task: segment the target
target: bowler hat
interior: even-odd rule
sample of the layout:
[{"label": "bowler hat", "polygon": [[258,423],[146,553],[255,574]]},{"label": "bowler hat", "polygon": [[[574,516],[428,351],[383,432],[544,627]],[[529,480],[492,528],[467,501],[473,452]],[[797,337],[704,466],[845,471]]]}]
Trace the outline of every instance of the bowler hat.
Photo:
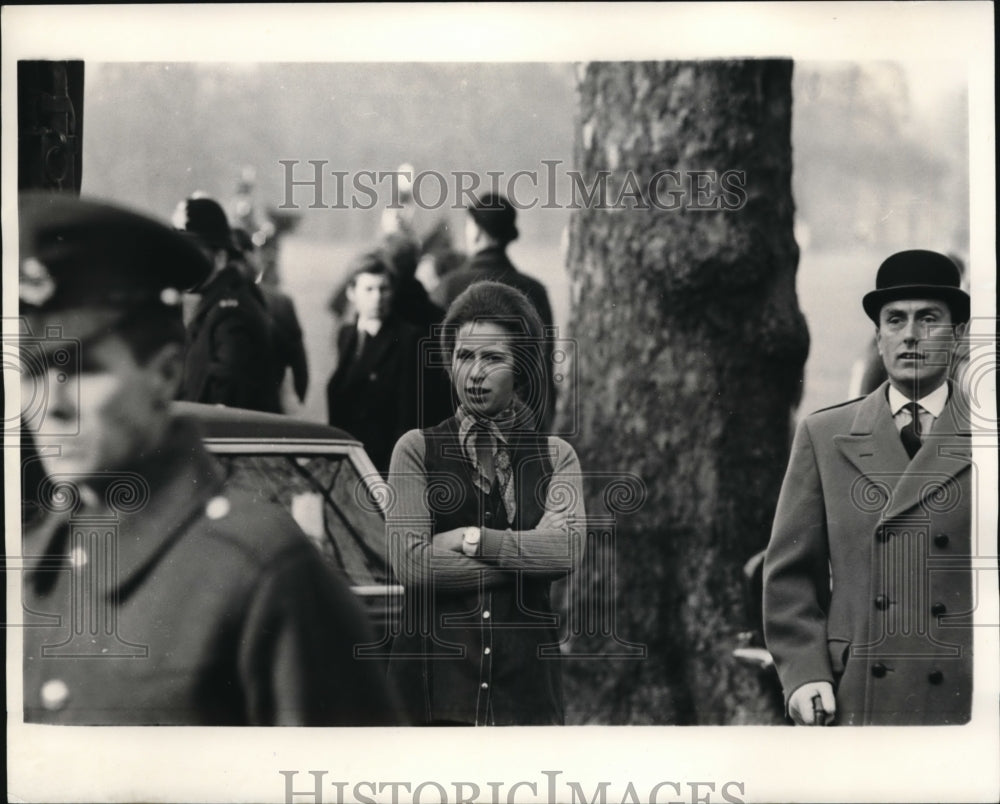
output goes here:
[{"label": "bowler hat", "polygon": [[209,275],[211,267],[206,258],[190,241],[163,223],[120,207],[67,194],[29,191],[19,197],[20,237],[19,301],[24,314],[60,312],[82,307],[124,307],[151,302],[176,305],[181,292],[197,285]]},{"label": "bowler hat", "polygon": [[492,238],[502,243],[510,242],[518,237],[518,231],[515,224],[516,216],[516,210],[504,196],[492,193],[487,193],[475,202],[469,209],[470,214],[478,226],[482,229]]},{"label": "bowler hat", "polygon": [[181,201],[176,208],[172,220],[176,228],[195,236],[211,248],[222,249],[231,252],[236,250],[226,214],[220,205],[210,197],[194,196]]},{"label": "bowler hat", "polygon": [[863,306],[867,315],[878,325],[881,308],[888,302],[906,299],[934,299],[943,301],[950,307],[953,323],[963,323],[968,321],[970,313],[970,299],[967,293],[961,289],[961,274],[954,262],[943,254],[926,250],[907,250],[892,255],[883,262],[877,272],[876,289],[863,296]]}]

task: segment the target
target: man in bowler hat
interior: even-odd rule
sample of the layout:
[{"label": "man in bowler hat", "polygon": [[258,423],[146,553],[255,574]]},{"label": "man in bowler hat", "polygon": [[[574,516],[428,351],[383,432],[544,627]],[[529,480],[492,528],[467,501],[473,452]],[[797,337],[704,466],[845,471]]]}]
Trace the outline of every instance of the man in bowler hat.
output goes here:
[{"label": "man in bowler hat", "polygon": [[238,263],[238,253],[225,212],[218,203],[208,197],[190,197],[179,204],[172,219],[175,227],[190,236],[212,265],[211,274],[193,291],[199,298],[188,327],[188,338],[184,374],[179,398],[183,400],[281,413],[274,327],[259,289],[248,279]]},{"label": "man in bowler hat", "polygon": [[182,376],[184,337],[179,294],[207,279],[212,267],[190,240],[155,220],[114,206],[60,195],[32,194],[21,198],[20,308],[24,323],[22,342],[22,423],[35,448],[25,457],[23,498],[24,714],[26,722],[80,725],[386,725],[396,723],[396,710],[379,671],[354,657],[354,645],[370,640],[365,618],[343,579],[335,576],[285,510],[224,486],[221,469],[206,452],[191,422],[173,415],[170,408]]},{"label": "man in bowler hat", "polygon": [[775,659],[790,719],[801,725],[955,725],[970,720],[972,691],[971,450],[966,411],[947,375],[969,315],[970,297],[961,289],[959,270],[949,258],[931,251],[911,250],[891,255],[877,270],[876,289],[863,297],[863,309],[876,325],[875,339],[889,379],[867,396],[813,413],[799,424],[777,508],[764,568],[764,622],[766,643]]},{"label": "man in bowler hat", "polygon": [[[443,276],[431,295],[431,300],[444,310],[470,285],[478,281],[495,281],[516,288],[525,294],[533,304],[544,326],[548,328],[554,324],[547,292],[543,284],[519,271],[507,256],[507,246],[519,236],[516,224],[516,210],[507,198],[498,194],[486,193],[468,208],[468,217],[466,221],[466,240],[470,257],[464,267]],[[551,338],[545,338],[546,358],[543,362],[544,376],[544,399],[527,401],[535,412],[538,426],[547,432],[551,427],[554,412],[555,398],[551,361]]]}]

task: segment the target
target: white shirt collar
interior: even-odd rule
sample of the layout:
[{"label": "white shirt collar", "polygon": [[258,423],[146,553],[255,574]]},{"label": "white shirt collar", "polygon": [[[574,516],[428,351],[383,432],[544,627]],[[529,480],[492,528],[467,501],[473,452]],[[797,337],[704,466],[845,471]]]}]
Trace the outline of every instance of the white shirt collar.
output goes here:
[{"label": "white shirt collar", "polygon": [[[931,414],[935,419],[940,417],[949,396],[949,387],[946,381],[934,391],[915,401],[921,408]],[[888,400],[893,417],[906,405],[912,401],[890,384],[888,394]]]},{"label": "white shirt collar", "polygon": [[372,337],[376,336],[380,330],[382,324],[381,320],[372,319],[363,321],[359,319],[357,325],[359,332],[363,331],[368,335]]}]

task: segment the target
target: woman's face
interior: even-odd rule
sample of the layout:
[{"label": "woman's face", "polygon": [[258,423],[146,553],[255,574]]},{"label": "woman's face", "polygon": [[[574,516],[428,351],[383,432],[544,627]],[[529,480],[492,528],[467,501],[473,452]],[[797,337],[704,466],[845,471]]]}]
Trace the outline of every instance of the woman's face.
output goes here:
[{"label": "woman's face", "polygon": [[493,418],[509,407],[514,397],[514,354],[511,344],[511,335],[505,328],[489,321],[474,321],[461,326],[457,334],[452,361],[452,381],[462,405],[472,414],[487,418]]}]

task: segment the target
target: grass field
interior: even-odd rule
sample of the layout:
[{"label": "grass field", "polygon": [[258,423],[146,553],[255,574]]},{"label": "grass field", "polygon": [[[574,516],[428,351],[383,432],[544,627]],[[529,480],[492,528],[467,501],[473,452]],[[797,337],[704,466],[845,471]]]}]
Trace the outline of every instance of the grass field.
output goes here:
[{"label": "grass field", "polygon": [[[859,304],[862,295],[873,286],[874,273],[882,255],[871,253],[814,253],[804,250],[800,261],[797,286],[800,305],[807,319],[811,338],[810,353],[805,372],[805,388],[800,414],[843,401],[846,397],[851,368],[873,331]],[[334,365],[333,320],[325,307],[332,291],[341,282],[352,259],[368,245],[363,242],[338,242],[289,237],[282,243],[281,268],[285,289],[294,299],[305,334],[311,380],[305,406],[298,412],[309,419],[326,420],[325,386]],[[570,317],[568,282],[557,246],[525,239],[512,245],[511,258],[521,269],[547,284],[557,325],[564,328]]]}]

